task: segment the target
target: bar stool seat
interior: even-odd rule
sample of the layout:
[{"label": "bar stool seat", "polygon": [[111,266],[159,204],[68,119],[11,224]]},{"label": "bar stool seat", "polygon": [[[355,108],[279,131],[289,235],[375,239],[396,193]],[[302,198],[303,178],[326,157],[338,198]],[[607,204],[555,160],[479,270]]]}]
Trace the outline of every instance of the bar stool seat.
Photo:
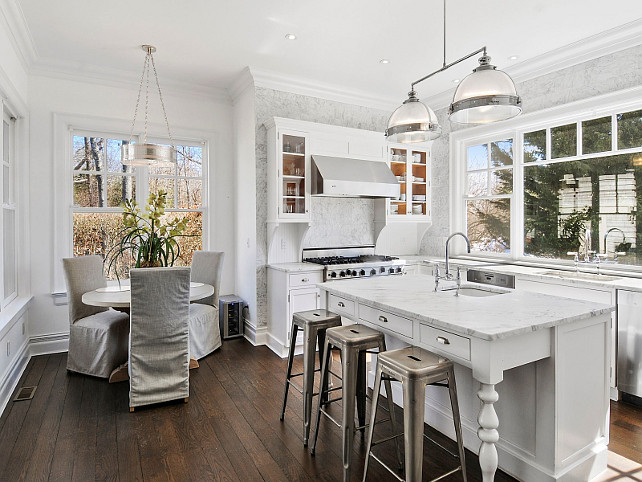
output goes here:
[{"label": "bar stool seat", "polygon": [[[322,396],[319,397],[315,429],[310,453],[314,455],[318,436],[321,414],[326,416],[342,429],[343,449],[343,481],[350,481],[352,447],[355,428],[355,397],[359,424],[356,429],[365,429],[366,395],[366,353],[379,353],[385,351],[385,339],[383,333],[363,325],[356,324],[327,329],[326,342],[323,354],[321,377],[323,383]],[[342,365],[342,387],[327,389],[328,366],[333,348],[340,350]],[[341,424],[326,411],[328,404],[342,400],[342,413]],[[391,423],[394,431],[394,408],[390,383],[386,380],[386,392]],[[342,389],[342,397],[330,399],[330,391]],[[401,454],[397,446],[397,455],[401,465]],[[378,352],[369,352],[374,349],[378,349]]]},{"label": "bar stool seat", "polygon": [[461,469],[464,482],[466,479],[465,458],[453,363],[447,359],[417,347],[411,346],[405,348],[389,351],[379,354],[377,361],[376,375],[372,401],[373,407],[368,434],[363,480],[365,481],[370,457],[376,460],[400,480],[399,476],[370,451],[373,446],[391,439],[391,437],[373,443],[373,430],[375,422],[377,402],[381,382],[400,381],[403,387],[404,432],[393,437],[404,435],[406,482],[417,482],[422,480],[424,425],[425,391],[426,385],[435,385],[447,387],[449,391],[460,462],[460,466],[433,480],[439,480]]},{"label": "bar stool seat", "polygon": [[[321,366],[322,350],[325,345],[325,333],[328,328],[341,326],[341,319],[339,315],[324,309],[317,309],[300,312],[293,313],[289,352],[284,395],[280,420],[283,421],[286,408],[290,384],[303,395],[303,417],[304,425],[303,436],[304,446],[307,446],[309,437],[312,408],[312,402],[314,386],[314,373],[321,370],[315,368],[315,357],[317,341],[319,348],[319,360]],[[303,357],[303,372],[292,375],[292,367],[298,331],[301,328],[304,334]],[[291,378],[303,376],[302,390],[293,384]]]}]

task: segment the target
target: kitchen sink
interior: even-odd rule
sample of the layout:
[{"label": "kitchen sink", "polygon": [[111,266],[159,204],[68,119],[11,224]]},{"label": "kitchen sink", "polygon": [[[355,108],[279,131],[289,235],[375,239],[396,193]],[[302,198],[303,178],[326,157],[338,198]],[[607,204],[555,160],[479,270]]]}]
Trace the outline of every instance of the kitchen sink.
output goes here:
[{"label": "kitchen sink", "polygon": [[564,271],[556,270],[546,270],[537,273],[540,275],[550,276],[568,279],[577,279],[582,280],[601,281],[606,282],[613,281],[621,279],[621,277],[615,276],[606,275],[589,273],[575,272]]},{"label": "kitchen sink", "polygon": [[[490,288],[483,287],[469,286],[462,286],[459,291],[459,296],[480,297],[486,297],[504,294],[509,291],[498,290],[494,290]],[[454,293],[456,290],[456,288],[447,288],[442,291],[449,291]]]}]

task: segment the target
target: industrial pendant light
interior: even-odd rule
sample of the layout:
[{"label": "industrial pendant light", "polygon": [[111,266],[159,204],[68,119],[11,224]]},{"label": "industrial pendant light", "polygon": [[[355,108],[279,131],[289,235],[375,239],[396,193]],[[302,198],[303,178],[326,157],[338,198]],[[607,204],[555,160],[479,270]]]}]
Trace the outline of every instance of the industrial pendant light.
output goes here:
[{"label": "industrial pendant light", "polygon": [[[156,47],[149,45],[142,45],[141,47],[146,53],[131,130],[130,135],[129,143],[121,145],[122,164],[136,166],[173,167],[176,163],[177,154],[171,134],[160,87],[157,73],[152,53],[156,52]],[[167,129],[170,145],[147,143],[148,108],[149,104],[149,87],[150,65],[153,71],[164,118]],[[143,143],[132,143],[132,139],[135,125],[138,108],[140,102],[143,83],[145,83],[145,114]]]},{"label": "industrial pendant light", "polygon": [[508,75],[490,64],[490,58],[487,54],[485,46],[453,62],[446,64],[446,0],[444,0],[444,21],[443,64],[441,68],[412,83],[409,97],[400,107],[395,110],[389,119],[385,135],[390,142],[420,142],[437,138],[441,135],[441,129],[433,111],[416,97],[415,85],[475,55],[482,53],[479,66],[458,85],[449,109],[449,117],[452,122],[463,124],[483,124],[512,118],[521,112],[521,100],[517,94],[513,81]]}]

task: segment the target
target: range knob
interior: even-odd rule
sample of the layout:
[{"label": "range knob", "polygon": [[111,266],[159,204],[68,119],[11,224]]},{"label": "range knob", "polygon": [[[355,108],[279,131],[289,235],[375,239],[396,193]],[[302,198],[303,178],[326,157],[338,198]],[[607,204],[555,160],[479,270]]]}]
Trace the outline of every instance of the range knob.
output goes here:
[{"label": "range knob", "polygon": [[372,276],[376,275],[377,273],[376,269],[371,269],[370,274]]},{"label": "range knob", "polygon": [[359,274],[361,275],[359,276],[365,276],[366,273],[365,270],[362,269]]},{"label": "range knob", "polygon": [[402,272],[402,268],[401,267],[397,267],[396,270],[397,273],[401,273]]},{"label": "range knob", "polygon": [[354,270],[351,272],[352,276],[357,276],[357,272],[358,271]]},{"label": "range knob", "polygon": [[337,277],[337,273],[334,271],[333,270],[330,274],[331,279],[332,278],[336,278]]},{"label": "range knob", "polygon": [[395,272],[395,269],[391,267],[391,269],[390,267],[388,271],[391,275],[392,274]]},{"label": "range knob", "polygon": [[386,272],[386,268],[385,267],[381,267],[380,269],[380,273],[384,273]]},{"label": "range knob", "polygon": [[346,272],[345,271],[341,271],[340,273],[340,277],[344,277],[346,276]]}]

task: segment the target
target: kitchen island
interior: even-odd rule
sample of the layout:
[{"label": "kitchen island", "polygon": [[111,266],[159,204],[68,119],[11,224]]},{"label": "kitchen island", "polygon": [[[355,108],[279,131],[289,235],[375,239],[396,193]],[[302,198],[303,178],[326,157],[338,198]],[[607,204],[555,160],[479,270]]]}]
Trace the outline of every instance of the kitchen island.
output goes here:
[{"label": "kitchen island", "polygon": [[[589,480],[606,469],[609,411],[609,373],[610,327],[612,306],[516,290],[503,290],[487,286],[467,284],[458,297],[453,289],[434,292],[434,278],[423,275],[406,275],[328,282],[317,285],[326,293],[322,300],[327,308],[354,322],[366,324],[395,337],[388,342],[389,349],[404,343],[416,345],[447,357],[455,363],[464,441],[467,448],[479,452],[479,461],[485,482],[492,480],[498,466],[519,479],[529,481]],[[428,387],[426,395],[426,422],[452,437],[452,419],[446,391],[437,387]],[[401,404],[401,391],[395,391],[395,402]]]}]

